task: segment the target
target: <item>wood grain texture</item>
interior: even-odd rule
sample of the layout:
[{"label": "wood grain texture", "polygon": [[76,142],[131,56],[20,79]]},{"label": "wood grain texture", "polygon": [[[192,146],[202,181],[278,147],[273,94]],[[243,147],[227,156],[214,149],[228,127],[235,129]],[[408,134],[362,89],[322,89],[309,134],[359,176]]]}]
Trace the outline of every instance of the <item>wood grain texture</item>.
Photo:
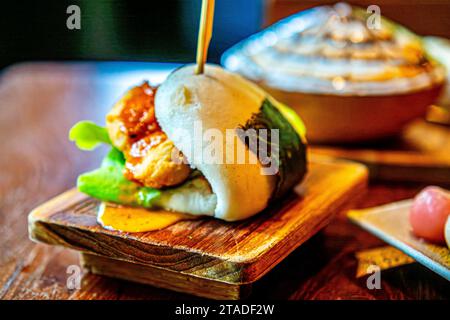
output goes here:
[{"label": "wood grain texture", "polygon": [[428,123],[422,120],[417,120],[406,127],[404,131],[400,137],[382,141],[376,144],[361,145],[357,145],[349,147],[339,146],[314,146],[311,148],[313,153],[341,158],[360,162],[366,165],[369,169],[371,179],[387,181],[436,183],[441,184],[450,185],[450,127]]},{"label": "wood grain texture", "polygon": [[[77,252],[59,247],[33,243],[28,239],[27,216],[31,209],[74,185],[77,174],[94,168],[98,165],[105,150],[92,153],[80,152],[67,138],[67,132],[71,125],[82,119],[90,119],[102,123],[104,115],[114,100],[131,84],[138,83],[144,78],[151,78],[152,73],[143,65],[127,68],[120,64],[100,74],[97,70],[106,67],[93,64],[27,63],[3,70],[0,80],[0,145],[3,151],[0,155],[0,252],[0,299],[72,299],[77,300],[110,299],[183,300],[196,297],[150,286],[96,275],[82,270],[82,280],[80,289],[69,289],[66,285],[68,275],[66,271],[69,266],[81,266]],[[249,299],[303,299],[307,300],[324,299],[380,299],[384,300],[423,299],[448,299],[450,295],[450,284],[418,263],[382,272],[382,288],[378,290],[368,290],[365,278],[356,279],[357,260],[354,255],[359,251],[386,245],[382,241],[349,222],[344,214],[340,213],[324,230],[303,244],[254,285]],[[356,207],[365,208],[413,197],[425,184],[409,183],[376,182],[371,184],[368,191]]]},{"label": "wood grain texture", "polygon": [[73,189],[49,201],[31,212],[29,218],[29,227],[30,237],[34,240],[56,245],[60,245],[110,258],[149,266],[205,279],[240,285],[254,282],[265,274],[297,247],[326,225],[334,215],[363,193],[367,182],[367,170],[359,164],[325,159],[310,162],[309,172],[303,183],[281,203],[277,203],[255,217],[243,221],[231,223],[209,218],[179,222],[167,228],[157,231],[141,233],[122,233],[104,229],[96,223],[96,215],[99,202],[84,195]]},{"label": "wood grain texture", "polygon": [[84,268],[95,274],[128,280],[139,283],[148,284],[159,288],[163,288],[207,298],[225,300],[237,300],[247,298],[251,291],[251,284],[232,284],[219,281],[213,281],[193,276],[183,273],[171,271],[146,265],[111,259],[101,256],[81,253],[81,262]]}]

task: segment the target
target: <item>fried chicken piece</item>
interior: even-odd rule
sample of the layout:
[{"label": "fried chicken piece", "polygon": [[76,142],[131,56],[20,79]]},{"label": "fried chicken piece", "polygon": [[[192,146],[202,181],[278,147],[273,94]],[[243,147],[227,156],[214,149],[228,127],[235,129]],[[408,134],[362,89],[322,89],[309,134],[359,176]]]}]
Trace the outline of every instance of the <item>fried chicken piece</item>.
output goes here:
[{"label": "fried chicken piece", "polygon": [[152,87],[145,81],[141,86],[131,88],[114,106],[106,118],[106,126],[113,145],[124,153],[126,161],[125,177],[152,188],[159,188],[173,186],[182,183],[189,175],[191,171],[190,167],[185,163],[183,155],[176,148],[159,126],[155,118],[154,105],[154,96],[157,89]]}]

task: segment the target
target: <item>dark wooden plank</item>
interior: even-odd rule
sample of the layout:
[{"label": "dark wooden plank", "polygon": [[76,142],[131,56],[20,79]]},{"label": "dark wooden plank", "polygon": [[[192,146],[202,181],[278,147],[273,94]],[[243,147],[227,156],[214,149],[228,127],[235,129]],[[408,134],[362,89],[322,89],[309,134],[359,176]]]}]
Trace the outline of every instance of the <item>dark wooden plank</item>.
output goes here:
[{"label": "dark wooden plank", "polygon": [[418,120],[407,126],[401,136],[380,142],[376,144],[372,144],[349,146],[312,146],[312,153],[317,154],[326,155],[360,162],[368,166],[371,179],[387,181],[436,183],[450,185],[450,127],[436,124],[429,123],[423,120]]}]

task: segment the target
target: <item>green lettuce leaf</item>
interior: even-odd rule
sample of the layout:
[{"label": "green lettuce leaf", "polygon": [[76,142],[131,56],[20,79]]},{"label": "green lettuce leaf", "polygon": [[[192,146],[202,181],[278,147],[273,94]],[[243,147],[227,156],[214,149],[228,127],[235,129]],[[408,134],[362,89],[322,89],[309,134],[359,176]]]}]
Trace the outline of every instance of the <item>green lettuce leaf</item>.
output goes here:
[{"label": "green lettuce leaf", "polygon": [[[244,130],[251,129],[277,129],[279,130],[279,145],[273,146],[278,152],[278,157],[269,154],[271,161],[277,163],[278,167],[277,178],[277,183],[271,200],[277,199],[281,197],[289,191],[293,187],[301,181],[305,174],[307,169],[306,148],[306,141],[302,135],[305,131],[303,123],[297,115],[288,107],[280,104],[283,111],[279,110],[280,106],[275,106],[272,99],[265,99],[262,104],[258,113],[253,114],[243,127],[241,126]],[[266,142],[267,144],[274,143],[269,135]],[[255,154],[259,155],[259,150],[251,150]],[[262,138],[258,133],[256,137],[260,141]],[[245,140],[246,145],[250,148],[249,141]]]},{"label": "green lettuce leaf", "polygon": [[106,128],[99,126],[94,123],[90,121],[80,121],[72,127],[69,133],[69,140],[74,141],[78,148],[82,150],[92,150],[96,148],[99,144],[103,143],[111,145],[108,132],[107,132]]},{"label": "green lettuce leaf", "polygon": [[90,172],[85,173],[79,176],[77,182],[77,186],[80,191],[99,200],[134,206],[151,207],[154,199],[158,198],[161,192],[156,189],[141,186],[133,182],[126,179],[123,174],[125,159],[122,152],[113,147],[103,161],[100,168]]}]

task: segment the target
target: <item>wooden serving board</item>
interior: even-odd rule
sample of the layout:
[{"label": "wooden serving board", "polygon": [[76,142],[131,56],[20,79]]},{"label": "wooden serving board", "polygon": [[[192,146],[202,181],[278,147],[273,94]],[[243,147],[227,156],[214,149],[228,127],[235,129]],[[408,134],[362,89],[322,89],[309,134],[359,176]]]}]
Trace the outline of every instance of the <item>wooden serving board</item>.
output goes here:
[{"label": "wooden serving board", "polygon": [[328,158],[316,158],[310,162],[309,171],[304,181],[285,199],[252,218],[242,221],[230,223],[211,218],[206,218],[179,222],[162,230],[142,233],[123,233],[104,229],[96,223],[96,214],[99,202],[73,189],[66,192],[35,209],[29,214],[29,233],[32,240],[54,245],[59,245],[81,251],[84,266],[93,273],[135,281],[205,297],[221,299],[237,299],[245,297],[250,291],[251,284],[263,276],[296,248],[325,226],[338,211],[348,208],[352,200],[364,193],[367,183],[367,169],[360,164]]},{"label": "wooden serving board", "polygon": [[418,182],[442,184],[450,184],[450,127],[445,125],[432,124],[423,120],[419,120],[407,126],[401,136],[374,144],[368,145],[342,146],[312,146],[310,149],[313,154],[326,155],[359,162],[365,164],[369,169],[371,179],[390,181],[399,181]]}]

